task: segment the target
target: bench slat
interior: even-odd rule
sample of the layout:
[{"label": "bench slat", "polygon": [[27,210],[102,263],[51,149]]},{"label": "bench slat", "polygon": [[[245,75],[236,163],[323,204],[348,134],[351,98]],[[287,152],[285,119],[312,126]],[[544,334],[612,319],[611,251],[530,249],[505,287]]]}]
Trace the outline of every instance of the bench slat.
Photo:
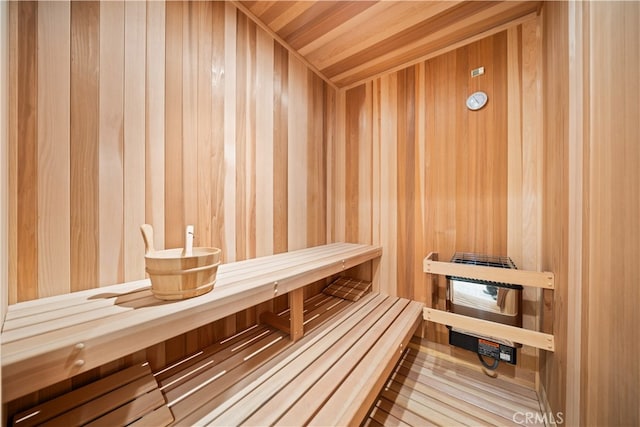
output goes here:
[{"label": "bench slat", "polygon": [[160,427],[169,425],[174,421],[173,415],[170,410],[167,406],[163,406],[146,415],[142,418],[134,423],[130,424],[130,427]]},{"label": "bench slat", "polygon": [[19,413],[14,416],[14,426],[18,427],[38,425],[45,421],[55,417],[73,408],[83,404],[112,391],[126,384],[147,376],[151,376],[151,370],[147,363],[143,364],[138,364],[118,372],[80,388],[43,403],[26,411]]},{"label": "bench slat", "polygon": [[[141,418],[146,414],[151,412],[163,406],[165,402],[162,392],[157,388],[151,391],[95,420],[87,425],[87,427],[110,427],[127,425]],[[157,423],[156,426],[160,427]]]},{"label": "bench slat", "polygon": [[112,392],[92,400],[52,419],[43,424],[46,426],[58,426],[62,427],[82,425],[92,421],[102,414],[104,414],[127,403],[136,398],[157,388],[157,384],[152,376],[145,376],[122,387]]}]

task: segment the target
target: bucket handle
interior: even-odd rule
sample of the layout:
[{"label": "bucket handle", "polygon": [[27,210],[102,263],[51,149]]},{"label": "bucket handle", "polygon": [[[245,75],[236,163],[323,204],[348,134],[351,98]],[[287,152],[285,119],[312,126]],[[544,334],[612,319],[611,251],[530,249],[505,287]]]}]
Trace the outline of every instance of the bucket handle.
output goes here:
[{"label": "bucket handle", "polygon": [[140,226],[140,227],[145,246],[145,256],[149,256],[155,252],[154,246],[153,235],[153,227],[149,224],[144,224]]}]

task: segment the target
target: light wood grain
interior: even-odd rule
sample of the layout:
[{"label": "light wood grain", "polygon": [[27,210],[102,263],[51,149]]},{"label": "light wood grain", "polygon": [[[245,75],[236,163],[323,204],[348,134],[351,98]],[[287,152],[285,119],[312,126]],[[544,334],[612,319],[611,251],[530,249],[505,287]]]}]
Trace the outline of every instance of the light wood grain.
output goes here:
[{"label": "light wood grain", "polygon": [[236,65],[236,30],[237,24],[236,20],[237,14],[236,8],[225,2],[224,35],[224,64],[225,68],[224,111],[224,163],[225,167],[224,184],[224,210],[225,236],[223,250],[224,261],[229,262],[236,260],[236,215],[235,211],[236,203],[236,159],[235,154],[236,146],[236,86],[237,82]]},{"label": "light wood grain", "polygon": [[100,270],[99,285],[107,285],[121,282],[125,279],[122,262],[124,237],[123,174],[123,141],[124,119],[123,114],[124,92],[124,4],[115,2],[100,3],[100,52],[101,74],[99,92],[100,105],[99,140],[99,211],[99,242]]},{"label": "light wood grain", "polygon": [[307,138],[307,128],[309,124],[308,111],[309,105],[306,101],[308,96],[307,79],[307,70],[303,63],[296,58],[289,56],[288,81],[288,98],[289,102],[288,109],[288,159],[297,159],[288,163],[288,182],[287,186],[288,192],[287,198],[288,202],[288,250],[295,250],[306,246],[307,238],[307,228],[306,224],[308,213],[307,199],[308,155],[307,145],[297,143]]},{"label": "light wood grain", "polygon": [[[640,422],[640,412],[637,406],[640,391],[634,386],[640,379],[640,365],[634,356],[640,349],[638,341],[627,341],[624,337],[634,333],[634,326],[640,319],[636,305],[640,297],[637,284],[640,279],[640,268],[635,255],[640,248],[640,242],[634,237],[640,235],[637,212],[640,208],[640,152],[637,119],[640,113],[636,100],[640,94],[638,81],[640,4],[619,2],[611,5],[592,4],[588,8],[589,29],[588,48],[589,79],[587,128],[588,153],[586,227],[588,253],[585,258],[588,268],[586,307],[588,312],[583,315],[583,366],[584,408],[580,421],[589,424],[635,424]],[[615,363],[606,363],[604,354],[596,350],[602,345],[618,355]],[[614,288],[607,288],[604,283],[614,284]],[[572,327],[573,319],[569,319],[568,328]]]},{"label": "light wood grain", "polygon": [[[165,249],[165,237],[163,224],[165,223],[165,80],[165,48],[166,8],[165,1],[147,2],[146,19],[146,74],[145,79],[146,83],[145,92],[146,96],[145,133],[145,224],[156,224],[155,233],[155,241],[158,249]],[[211,242],[200,242],[200,246],[211,246]],[[120,36],[123,32],[114,32]]]},{"label": "light wood grain", "polygon": [[146,127],[145,112],[145,104],[146,88],[145,84],[146,56],[145,52],[146,36],[146,4],[138,2],[126,2],[124,13],[124,28],[125,32],[124,47],[124,150],[123,182],[124,188],[123,198],[124,216],[124,255],[123,260],[125,281],[135,280],[143,277],[144,273],[143,243],[138,234],[139,225],[144,223],[145,219],[145,131]]},{"label": "light wood grain", "polygon": [[[383,243],[386,249],[381,260],[381,275],[380,280],[383,292],[393,295],[397,294],[396,282],[395,278],[397,269],[397,240],[394,235],[397,225],[397,216],[398,212],[397,203],[397,185],[398,173],[397,148],[395,144],[384,143],[394,139],[397,131],[397,122],[393,120],[381,120],[379,131],[380,162],[378,167],[379,173],[373,175],[380,183],[380,197],[379,201],[380,217],[380,238],[376,243]],[[379,79],[380,91],[380,117],[397,117],[397,82],[395,73]]]},{"label": "light wood grain", "polygon": [[[275,218],[278,214],[274,210],[274,176],[276,172],[274,168],[274,125],[275,113],[274,101],[275,97],[274,88],[275,83],[273,73],[256,73],[256,129],[261,130],[256,132],[256,172],[256,256],[262,256],[274,253],[274,228]],[[267,33],[260,29],[257,31],[256,46],[256,70],[274,70],[274,43]]]},{"label": "light wood grain", "polygon": [[38,295],[46,297],[58,293],[70,292],[70,175],[70,51],[70,3],[39,3],[38,7],[40,16],[50,16],[52,18],[38,21],[38,79],[38,169],[43,172],[38,175],[38,205],[47,207],[46,213],[39,216],[38,231],[38,276],[50,278],[47,282],[39,281],[38,286]]}]

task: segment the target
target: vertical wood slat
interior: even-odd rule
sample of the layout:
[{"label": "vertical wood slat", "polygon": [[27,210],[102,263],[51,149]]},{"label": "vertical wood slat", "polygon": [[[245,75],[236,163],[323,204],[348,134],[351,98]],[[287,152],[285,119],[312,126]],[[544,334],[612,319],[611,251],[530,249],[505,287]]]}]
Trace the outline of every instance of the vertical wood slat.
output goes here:
[{"label": "vertical wood slat", "polygon": [[70,246],[71,258],[70,287],[74,291],[96,287],[99,282],[99,255],[98,251],[99,207],[98,195],[99,153],[98,141],[99,135],[99,31],[100,7],[98,2],[73,2],[71,6],[71,96],[70,110],[71,130],[70,134],[71,236]]},{"label": "vertical wood slat", "polygon": [[344,185],[345,218],[345,242],[357,243],[359,235],[359,226],[358,222],[359,216],[359,169],[361,166],[359,160],[359,146],[361,139],[361,115],[364,116],[364,107],[366,100],[366,87],[363,85],[347,91],[345,107],[345,159],[344,163],[337,166],[345,169],[345,181],[337,181],[338,186]]},{"label": "vertical wood slat", "polygon": [[17,233],[16,258],[17,262],[16,281],[17,290],[16,294],[18,301],[38,298],[38,282],[37,228],[38,198],[37,116],[37,4],[29,2],[18,3],[17,66],[16,72],[19,77],[17,84],[17,167]]},{"label": "vertical wood slat", "polygon": [[49,278],[38,282],[38,296],[48,296],[70,292],[70,80],[70,4],[63,2],[42,2],[37,5],[39,15],[48,17],[38,21],[38,62],[37,91],[38,95],[37,134],[38,158],[38,206],[42,207],[42,214],[38,215],[38,277]]},{"label": "vertical wood slat", "polygon": [[215,247],[224,248],[225,240],[225,213],[224,209],[225,169],[224,155],[225,139],[225,90],[226,80],[230,77],[225,75],[225,23],[225,3],[214,1],[213,6],[212,28],[214,29],[212,49],[212,133],[213,155],[211,166],[213,174],[212,193],[211,234],[211,245]]},{"label": "vertical wood slat", "polygon": [[306,235],[306,246],[315,246],[325,243],[326,229],[326,163],[323,133],[324,84],[322,80],[311,71],[307,70],[308,99],[306,148],[307,152],[307,180],[306,196],[307,216],[305,220],[307,226]]},{"label": "vertical wood slat", "polygon": [[[522,65],[521,83],[522,93],[522,167],[522,205],[521,260],[517,266],[522,269],[541,271],[542,207],[538,195],[542,194],[543,165],[542,146],[542,100],[541,69],[542,63],[540,18],[525,21],[521,26],[521,35],[520,45]],[[538,289],[526,288],[523,291],[523,327],[539,331],[542,315],[542,291]],[[541,352],[532,348],[524,348],[522,352],[523,366],[528,367],[527,360],[535,360]]]},{"label": "vertical wood slat", "polygon": [[100,2],[100,64],[99,108],[100,112],[99,127],[99,254],[100,265],[99,280],[100,286],[124,282],[123,258],[124,254],[123,240],[124,236],[124,201],[123,186],[124,148],[123,144],[124,133],[124,2]]},{"label": "vertical wood slat", "polygon": [[[376,244],[385,244],[380,264],[381,274],[380,282],[381,286],[381,291],[393,296],[397,296],[396,276],[398,259],[397,255],[397,240],[394,235],[397,228],[397,205],[398,201],[397,194],[398,165],[397,158],[397,145],[381,142],[394,140],[397,130],[397,120],[380,120],[379,134],[380,156],[379,170],[380,190],[379,208],[381,212],[380,217],[380,240]],[[397,73],[382,77],[378,82],[380,86],[380,100],[379,113],[381,117],[397,117]]]},{"label": "vertical wood slat", "polygon": [[165,209],[165,221],[164,228],[166,248],[180,247],[183,240],[184,213],[182,207],[184,194],[182,190],[182,106],[183,102],[182,83],[183,68],[182,41],[183,26],[182,11],[184,3],[176,1],[170,1],[166,3],[165,40],[165,97],[166,101],[165,112],[165,161],[164,165],[165,173],[165,206],[174,206],[174,209]]},{"label": "vertical wood slat", "polygon": [[[9,207],[10,195],[10,182],[13,178],[10,169],[11,138],[9,129],[11,121],[11,117],[12,91],[9,87],[11,83],[9,78],[11,66],[9,62],[11,46],[10,39],[13,33],[10,6],[4,2],[0,7],[0,31],[4,36],[0,41],[0,69],[4,77],[0,83],[0,99],[4,100],[0,106],[0,163],[2,170],[0,174],[0,242],[0,278],[4,284],[0,294],[0,318],[4,320],[8,307],[8,284],[10,275],[9,254],[8,250],[14,233],[7,228],[11,220],[9,211],[14,209]],[[0,367],[0,376],[3,374]]]},{"label": "vertical wood slat", "polygon": [[255,237],[255,176],[253,172],[255,165],[255,116],[256,112],[255,97],[255,91],[256,25],[243,14],[239,14],[237,24],[237,42],[236,73],[237,78],[236,95],[236,118],[237,122],[236,139],[236,256],[238,260],[251,258],[256,251],[251,237]]},{"label": "vertical wood slat", "polygon": [[274,42],[274,80],[273,145],[273,194],[274,224],[273,243],[274,253],[279,253],[287,251],[288,245],[288,167],[288,130],[287,126],[289,114],[288,109],[288,100],[289,96],[288,83],[289,78],[288,65],[289,60],[288,51],[278,43]]},{"label": "vertical wood slat", "polygon": [[18,76],[19,26],[19,4],[15,2],[6,4],[8,11],[8,69],[9,75],[7,80],[8,86],[8,190],[8,280],[7,304],[12,304],[18,301],[18,193],[18,126],[19,122],[18,93]]},{"label": "vertical wood slat", "polygon": [[274,212],[274,201],[275,197],[274,184],[274,176],[276,172],[274,168],[274,136],[275,106],[274,79],[273,74],[260,72],[259,70],[274,70],[274,43],[265,31],[257,29],[256,52],[256,106],[255,110],[256,134],[255,155],[256,161],[255,165],[256,185],[256,232],[255,237],[256,255],[261,256],[274,253],[274,229],[276,212]]},{"label": "vertical wood slat", "polygon": [[139,229],[140,224],[144,223],[145,197],[145,98],[146,94],[145,83],[146,57],[145,53],[146,35],[146,3],[138,2],[125,2],[125,46],[124,53],[125,57],[124,80],[124,221],[124,281],[134,280],[144,276],[144,260],[142,256],[144,249]]},{"label": "vertical wood slat", "polygon": [[[201,2],[188,2],[183,5],[182,12],[182,109],[182,186],[180,190],[182,194],[182,206],[184,217],[184,223],[177,226],[181,231],[177,247],[184,247],[185,243],[184,232],[186,225],[197,225],[198,184],[197,180],[198,166],[198,103],[198,46],[199,42],[198,25],[198,18]],[[197,228],[194,244],[198,245],[199,230]]]},{"label": "vertical wood slat", "polygon": [[210,31],[213,21],[212,3],[207,2],[200,2],[197,9],[198,13],[191,25],[197,29],[197,37],[198,43],[196,52],[198,60],[195,75],[197,91],[196,110],[197,119],[196,140],[197,157],[192,165],[197,172],[196,179],[197,184],[196,191],[191,192],[197,195],[197,212],[195,225],[196,235],[196,242],[198,246],[211,246],[211,224],[213,171],[211,161],[213,155],[212,108],[212,72],[213,38]]},{"label": "vertical wood slat", "polygon": [[308,92],[307,69],[303,63],[296,58],[289,56],[288,85],[288,98],[289,102],[288,115],[288,185],[288,250],[294,250],[306,247],[307,237],[307,228],[306,224],[308,208],[307,203],[307,184],[308,176],[307,165],[309,155],[307,145],[299,142],[305,141],[307,137],[308,119]]},{"label": "vertical wood slat", "polygon": [[237,23],[237,9],[230,4],[225,3],[224,50],[225,77],[224,108],[224,162],[225,166],[224,185],[224,220],[226,225],[225,230],[225,244],[222,248],[222,257],[225,262],[231,262],[236,260],[236,215],[235,211],[236,205],[236,104],[236,53],[237,37],[236,33]]},{"label": "vertical wood slat", "polygon": [[[637,336],[635,327],[640,319],[637,304],[640,298],[637,284],[640,280],[640,268],[636,257],[640,249],[638,215],[640,208],[640,154],[638,120],[640,113],[637,100],[640,95],[638,76],[640,48],[639,43],[640,4],[618,2],[610,4],[589,4],[584,15],[588,20],[587,59],[570,68],[570,77],[588,67],[585,78],[585,102],[588,107],[585,120],[585,179],[586,224],[585,237],[588,241],[585,261],[588,286],[582,290],[585,297],[582,331],[582,365],[581,373],[584,395],[580,422],[584,424],[598,424],[635,425],[640,423],[640,411],[637,404],[640,394],[637,385],[640,380],[640,365],[636,356],[640,348],[638,340],[627,340],[628,335]],[[598,348],[609,348],[616,357],[614,364]],[[569,319],[567,326],[570,330],[577,319]]]},{"label": "vertical wood slat", "polygon": [[[189,2],[183,9],[183,108],[182,112],[183,122],[183,139],[182,143],[183,157],[183,198],[185,223],[179,228],[184,229],[186,225],[195,225],[194,245],[202,247],[207,240],[207,232],[210,227],[199,220],[205,213],[200,211],[209,203],[210,191],[210,181],[201,181],[200,177],[205,178],[209,170],[206,164],[209,159],[206,152],[210,148],[205,144],[210,138],[206,129],[211,113],[211,99],[210,81],[211,41],[202,30],[207,24],[207,11],[211,12],[208,4],[203,2]],[[198,350],[199,332],[196,330],[186,333],[177,348],[187,353],[192,353]],[[184,247],[185,239],[183,231],[179,247]],[[209,85],[205,75],[209,73]],[[209,13],[209,26],[212,20]]]},{"label": "vertical wood slat", "polygon": [[145,132],[146,136],[145,153],[145,222],[154,225],[154,241],[157,248],[161,249],[165,247],[165,235],[164,231],[165,217],[165,122],[164,118],[165,110],[165,29],[166,9],[164,1],[147,2],[146,47],[146,84],[145,91],[146,97]]}]

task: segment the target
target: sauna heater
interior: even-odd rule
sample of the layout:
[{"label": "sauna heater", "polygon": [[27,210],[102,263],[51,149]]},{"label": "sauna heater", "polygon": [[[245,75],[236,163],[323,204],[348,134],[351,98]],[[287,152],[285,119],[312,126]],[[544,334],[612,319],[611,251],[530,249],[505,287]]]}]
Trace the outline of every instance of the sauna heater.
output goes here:
[{"label": "sauna heater", "polygon": [[[454,313],[518,327],[522,327],[522,286],[518,285],[451,276],[447,276],[447,310]],[[520,344],[486,335],[481,335],[449,326],[449,344],[477,353],[482,364],[489,369],[495,369],[500,361],[516,365],[517,354],[516,349]],[[517,269],[510,257],[491,256],[469,253],[456,252],[451,260],[452,263],[458,263],[491,267]],[[492,366],[486,363],[483,357],[495,359]]]}]

